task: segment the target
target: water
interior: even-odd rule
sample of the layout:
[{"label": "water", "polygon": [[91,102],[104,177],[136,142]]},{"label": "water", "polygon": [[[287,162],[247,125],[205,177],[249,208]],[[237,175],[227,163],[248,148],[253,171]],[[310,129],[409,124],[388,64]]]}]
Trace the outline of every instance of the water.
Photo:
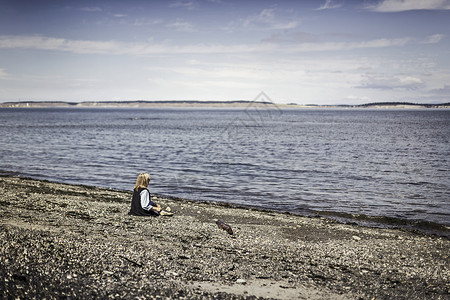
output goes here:
[{"label": "water", "polygon": [[138,174],[143,171],[151,173],[151,192],[196,200],[218,201],[303,214],[320,214],[371,225],[386,224],[444,231],[450,226],[450,110],[331,110],[327,109],[307,110],[281,110],[275,107],[264,110],[253,108],[237,110],[151,109],[0,109],[0,168],[3,172],[68,183],[83,184],[131,190]]}]

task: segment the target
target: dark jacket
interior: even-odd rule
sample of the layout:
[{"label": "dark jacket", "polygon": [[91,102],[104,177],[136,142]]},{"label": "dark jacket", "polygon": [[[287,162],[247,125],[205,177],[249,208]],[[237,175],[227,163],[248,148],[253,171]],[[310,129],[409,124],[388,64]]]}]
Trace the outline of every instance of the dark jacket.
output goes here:
[{"label": "dark jacket", "polygon": [[[159,213],[151,209],[152,210],[146,210],[142,208],[141,203],[140,194],[143,190],[147,190],[148,192],[148,189],[144,188],[139,188],[138,190],[134,190],[132,199],[131,204],[131,208],[128,214],[130,215],[141,216],[159,216]],[[149,195],[150,197],[150,193],[149,191]]]}]

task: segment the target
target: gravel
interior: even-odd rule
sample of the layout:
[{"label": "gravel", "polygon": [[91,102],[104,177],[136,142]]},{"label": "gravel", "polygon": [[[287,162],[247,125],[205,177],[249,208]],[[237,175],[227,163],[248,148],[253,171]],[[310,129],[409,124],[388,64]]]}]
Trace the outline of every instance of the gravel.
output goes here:
[{"label": "gravel", "polygon": [[[74,299],[110,298],[155,299],[251,299],[264,298],[289,299],[450,299],[449,260],[450,241],[444,237],[428,235],[406,230],[373,228],[339,223],[322,217],[308,217],[236,207],[232,205],[195,202],[158,195],[154,200],[164,207],[170,206],[174,217],[137,217],[128,215],[132,192],[85,186],[63,184],[24,178],[4,176],[0,178],[0,299],[50,299],[61,298]],[[232,235],[215,224],[219,219],[232,227]]]}]

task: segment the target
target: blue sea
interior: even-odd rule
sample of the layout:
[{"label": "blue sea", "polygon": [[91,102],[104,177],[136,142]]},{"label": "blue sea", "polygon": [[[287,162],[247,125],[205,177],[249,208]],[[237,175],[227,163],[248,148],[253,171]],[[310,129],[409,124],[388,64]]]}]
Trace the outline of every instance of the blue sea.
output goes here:
[{"label": "blue sea", "polygon": [[304,215],[321,215],[344,222],[352,222],[370,226],[405,227],[449,236],[450,218],[450,109],[281,109],[274,105],[264,109],[250,106],[242,109],[60,108],[0,108],[0,173],[18,175],[60,182],[132,190],[138,173],[145,171],[151,174],[150,191],[155,193],[198,201],[221,202]]}]

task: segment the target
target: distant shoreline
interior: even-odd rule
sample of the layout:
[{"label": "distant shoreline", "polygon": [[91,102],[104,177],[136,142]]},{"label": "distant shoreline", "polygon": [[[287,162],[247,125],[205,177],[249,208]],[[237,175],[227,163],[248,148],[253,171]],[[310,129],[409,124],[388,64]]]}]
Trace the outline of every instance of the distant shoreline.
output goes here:
[{"label": "distant shoreline", "polygon": [[450,103],[429,104],[425,104],[405,102],[379,102],[356,105],[335,105],[297,104],[293,103],[285,104],[280,104],[269,102],[236,100],[234,101],[169,101],[157,101],[133,100],[131,101],[91,101],[77,102],[55,101],[21,101],[0,103],[0,108],[269,108],[289,109],[302,108],[360,108],[387,109],[391,108],[404,109],[450,108]]}]

